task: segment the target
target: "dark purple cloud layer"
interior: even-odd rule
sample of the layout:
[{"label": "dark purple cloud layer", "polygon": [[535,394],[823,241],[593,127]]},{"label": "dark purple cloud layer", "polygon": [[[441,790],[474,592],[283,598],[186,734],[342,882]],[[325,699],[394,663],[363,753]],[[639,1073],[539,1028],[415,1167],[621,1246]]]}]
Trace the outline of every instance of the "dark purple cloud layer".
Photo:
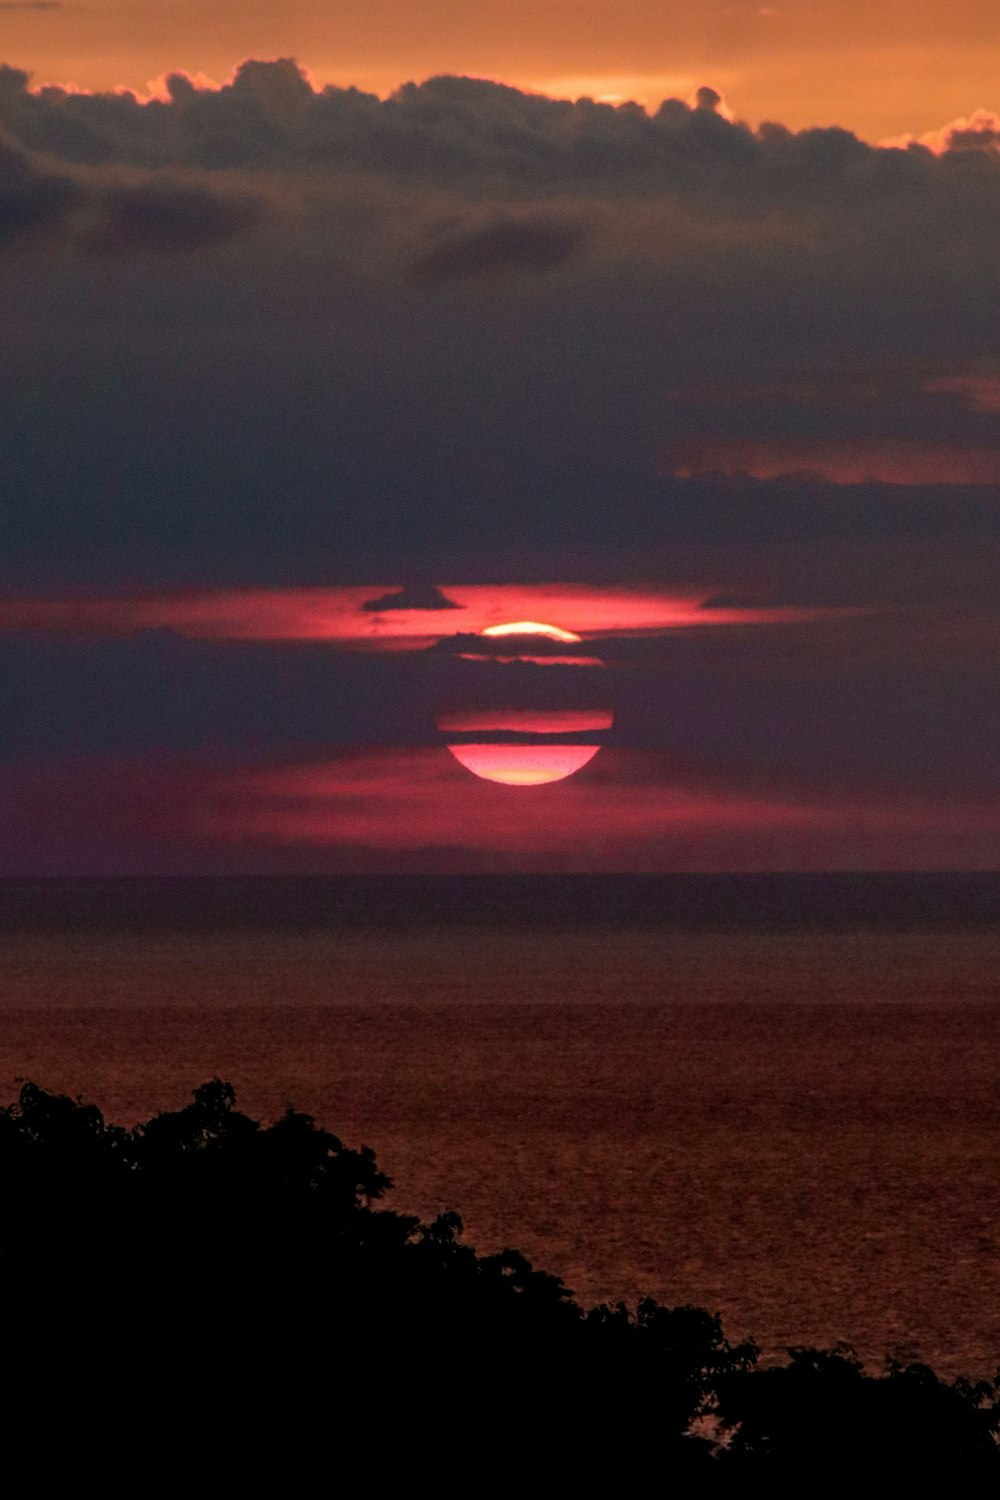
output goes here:
[{"label": "dark purple cloud layer", "polygon": [[549,99],[469,78],[437,78],[383,100],[351,90],[314,89],[293,62],[246,63],[227,87],[203,90],[177,74],[165,100],[30,89],[24,72],[0,70],[0,246],[10,316],[0,336],[7,388],[0,444],[0,584],[10,588],[413,576],[413,562],[440,576],[488,576],[500,566],[571,577],[622,559],[756,547],[762,568],[781,568],[780,548],[827,541],[808,586],[822,595],[839,544],[954,537],[954,556],[994,533],[1000,461],[1000,298],[1000,160],[988,121],[944,150],[874,148],[844,130],[751,129],[725,117],[712,90],[656,111]]}]

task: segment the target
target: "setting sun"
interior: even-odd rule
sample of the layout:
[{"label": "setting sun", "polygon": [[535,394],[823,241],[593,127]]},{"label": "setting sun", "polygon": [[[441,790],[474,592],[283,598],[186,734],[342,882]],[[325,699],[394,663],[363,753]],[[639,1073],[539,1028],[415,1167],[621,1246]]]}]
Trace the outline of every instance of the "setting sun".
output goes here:
[{"label": "setting sun", "polygon": [[[604,701],[604,665],[594,656],[571,651],[582,642],[578,634],[543,622],[523,620],[487,627],[478,634],[483,650],[456,652],[451,663],[452,679],[437,711],[437,723],[454,758],[476,776],[508,786],[535,787],[565,779],[588,763],[601,747],[591,738],[611,728],[614,716]],[[551,643],[570,650],[543,650]]]},{"label": "setting sun", "polygon": [[580,641],[580,636],[575,633],[547,624],[531,621],[520,621],[487,627],[480,633],[484,636],[494,638],[502,637],[538,635],[552,640],[576,643]]}]

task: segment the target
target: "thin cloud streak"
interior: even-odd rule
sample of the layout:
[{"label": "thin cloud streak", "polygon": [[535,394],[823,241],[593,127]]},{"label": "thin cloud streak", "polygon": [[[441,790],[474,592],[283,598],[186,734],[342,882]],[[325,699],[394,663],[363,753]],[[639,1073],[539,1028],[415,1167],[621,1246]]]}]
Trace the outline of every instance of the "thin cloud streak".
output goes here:
[{"label": "thin cloud streak", "polygon": [[205,838],[277,846],[366,848],[407,853],[435,847],[463,851],[471,858],[496,854],[515,859],[551,859],[558,868],[854,868],[849,850],[858,850],[858,868],[925,868],[930,850],[951,867],[963,846],[976,849],[974,864],[989,868],[988,850],[1000,831],[1000,813],[994,805],[880,789],[752,788],[674,777],[662,759],[606,750],[580,773],[548,786],[497,786],[468,773],[440,751],[424,750],[345,757],[337,761],[247,773],[219,783],[197,829]]},{"label": "thin cloud streak", "polygon": [[[762,480],[800,477],[848,486],[875,483],[897,486],[1000,486],[1000,446],[964,449],[931,440],[891,439],[867,441],[827,439],[739,439],[706,442],[696,454],[673,459],[671,471],[676,478],[689,479],[714,474],[751,477]],[[969,386],[938,383],[937,390],[965,391]]]},{"label": "thin cloud streak", "polygon": [[[421,649],[454,632],[434,620],[441,605],[412,609],[384,602],[398,595],[383,596],[381,609],[372,609],[372,587],[319,589],[200,591],[174,595],[102,600],[0,600],[0,630],[124,636],[142,630],[168,629],[186,637],[210,640],[317,641],[360,649]],[[718,593],[718,586],[682,593],[624,586],[617,588],[554,584],[550,585],[446,585],[444,592],[461,614],[461,635],[475,634],[492,625],[537,615],[584,638],[627,636],[713,626],[796,624],[857,611],[791,608],[705,608],[705,601]]]}]

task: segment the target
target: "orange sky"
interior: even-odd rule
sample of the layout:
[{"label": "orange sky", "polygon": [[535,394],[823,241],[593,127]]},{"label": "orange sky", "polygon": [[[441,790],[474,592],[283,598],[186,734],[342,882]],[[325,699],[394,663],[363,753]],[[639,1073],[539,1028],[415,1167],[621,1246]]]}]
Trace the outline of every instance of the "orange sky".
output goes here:
[{"label": "orange sky", "polygon": [[947,7],[923,0],[803,0],[701,0],[686,7],[655,0],[486,0],[474,6],[459,0],[288,0],[278,7],[266,0],[107,0],[99,4],[35,0],[0,5],[0,59],[32,71],[37,82],[71,82],[86,88],[125,86],[140,90],[167,71],[184,70],[223,82],[243,58],[295,55],[319,83],[353,84],[385,95],[401,82],[443,72],[475,74],[555,95],[635,98],[653,107],[665,96],[687,97],[698,85],[708,84],[725,93],[736,115],[751,122],[775,118],[793,127],[839,123],[870,139],[931,129],[977,108],[1000,105],[1000,26],[987,0],[953,0]]}]

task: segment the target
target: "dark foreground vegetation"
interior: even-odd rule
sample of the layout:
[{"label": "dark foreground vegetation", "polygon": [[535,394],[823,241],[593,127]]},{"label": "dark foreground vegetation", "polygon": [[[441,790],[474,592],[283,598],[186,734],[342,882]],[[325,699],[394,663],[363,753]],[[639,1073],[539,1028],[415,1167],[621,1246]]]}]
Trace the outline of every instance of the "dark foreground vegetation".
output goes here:
[{"label": "dark foreground vegetation", "polygon": [[0,1111],[0,1314],[2,1321],[0,1467],[9,1485],[28,1481],[43,1493],[56,1481],[149,1494],[182,1483],[188,1495],[233,1487],[295,1495],[315,1489],[355,1494],[360,1489],[539,1494],[575,1483],[622,1492],[733,1493],[754,1477],[782,1493],[877,1479],[914,1484],[916,1492],[993,1493],[1000,1475],[1000,1385],[942,1381],[923,1365],[867,1374],[848,1351],[795,1350],[781,1367],[760,1368],[753,1344],[729,1344],[716,1317],[694,1306],[580,1309],[557,1278],[535,1269],[516,1250],[482,1256],[463,1243],[456,1214],[427,1223],[380,1206],[389,1184],[369,1149],[353,1150],[293,1110],[266,1128],[237,1110],[232,1087],[217,1080],[197,1088],[191,1105],[130,1130],[106,1123],[98,1109],[25,1083],[16,1103]]}]

